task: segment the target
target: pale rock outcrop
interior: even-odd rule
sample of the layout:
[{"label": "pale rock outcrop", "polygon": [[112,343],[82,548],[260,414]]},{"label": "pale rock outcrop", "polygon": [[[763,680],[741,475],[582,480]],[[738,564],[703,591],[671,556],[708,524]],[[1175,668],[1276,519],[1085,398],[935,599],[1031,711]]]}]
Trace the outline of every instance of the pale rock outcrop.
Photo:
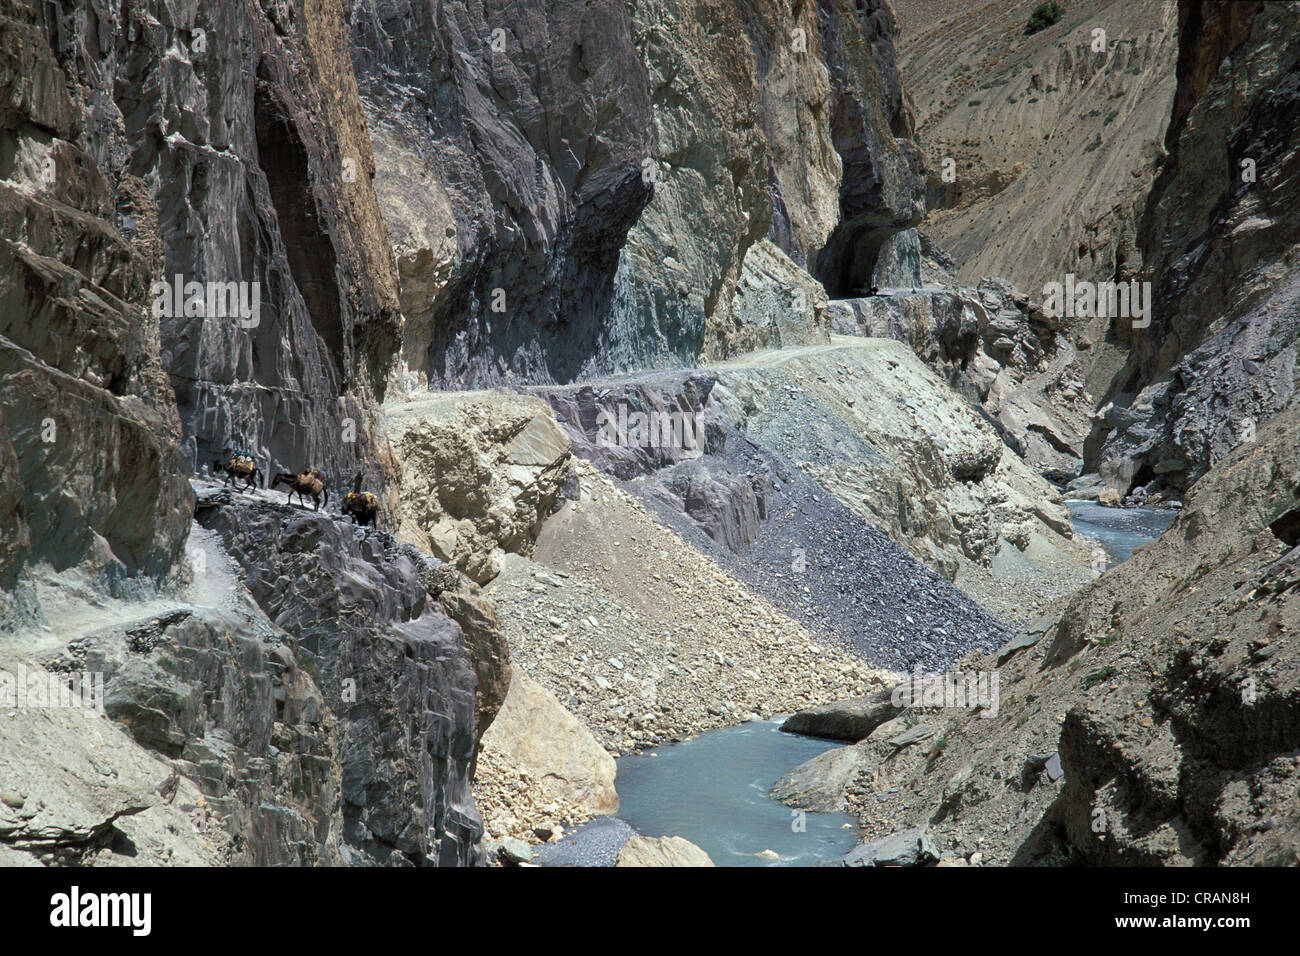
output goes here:
[{"label": "pale rock outcrop", "polygon": [[[892,340],[835,338],[835,348],[794,350],[771,354],[769,362],[743,361],[716,368],[719,381],[744,409],[749,433],[804,468],[838,498],[923,561],[953,579],[965,566],[991,567],[999,550],[1007,546],[1032,554],[1040,545],[1074,558],[1068,512],[1060,495],[1005,444],[995,428],[955,394],[903,344]],[[791,399],[818,409],[792,415]]]},{"label": "pale rock outcrop", "polygon": [[715,865],[705,851],[680,836],[653,838],[633,835],[623,845],[619,852],[615,867],[711,867]]},{"label": "pale rock outcrop", "polygon": [[543,793],[565,803],[576,805],[591,813],[604,814],[617,812],[619,802],[614,783],[616,771],[615,761],[576,717],[569,713],[550,692],[516,668],[504,704],[482,740],[482,747],[502,754],[515,765],[527,770]]},{"label": "pale rock outcrop", "polygon": [[1091,426],[1092,397],[1086,389],[1078,351],[1065,334],[1060,320],[1044,311],[1001,279],[986,277],[973,289],[958,286],[939,261],[926,257],[928,279],[941,287],[933,290],[897,290],[870,297],[832,301],[828,307],[833,332],[892,338],[907,344],[959,394],[984,410],[1008,445],[1030,466],[1049,477],[1067,480],[1077,475],[1082,467],[1084,442]]},{"label": "pale rock outcrop", "polygon": [[457,567],[475,582],[483,585],[497,575],[506,553],[528,554],[567,477],[571,441],[558,426],[549,407],[535,399],[515,395],[474,393],[466,395],[432,396],[388,409],[402,478],[399,536]]},{"label": "pale rock outcrop", "polygon": [[745,258],[740,279],[736,287],[734,310],[741,329],[730,343],[735,352],[746,352],[761,349],[829,343],[826,293],[822,285],[800,268],[776,245],[765,238],[751,248]]}]

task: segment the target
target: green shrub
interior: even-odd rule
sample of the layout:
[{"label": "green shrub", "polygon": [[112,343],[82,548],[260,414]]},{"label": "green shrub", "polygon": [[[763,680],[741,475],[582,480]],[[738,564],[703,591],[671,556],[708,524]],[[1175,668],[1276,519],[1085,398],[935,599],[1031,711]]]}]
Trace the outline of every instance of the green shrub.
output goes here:
[{"label": "green shrub", "polygon": [[1116,667],[1112,666],[1106,666],[1088,674],[1081,683],[1083,690],[1087,690],[1096,685],[1113,677],[1118,671]]},{"label": "green shrub", "polygon": [[1025,35],[1032,35],[1058,22],[1064,14],[1064,7],[1055,0],[1049,0],[1038,5],[1032,12],[1025,29]]}]

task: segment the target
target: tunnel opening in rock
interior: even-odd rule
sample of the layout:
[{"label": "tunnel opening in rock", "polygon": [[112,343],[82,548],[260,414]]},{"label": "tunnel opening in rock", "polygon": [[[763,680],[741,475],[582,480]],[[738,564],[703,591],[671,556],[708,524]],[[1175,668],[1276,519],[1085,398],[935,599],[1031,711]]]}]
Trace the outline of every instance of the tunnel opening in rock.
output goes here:
[{"label": "tunnel opening in rock", "polygon": [[1272,533],[1290,547],[1294,547],[1300,543],[1300,504],[1285,511],[1270,523],[1269,528]]},{"label": "tunnel opening in rock", "polygon": [[825,287],[830,298],[851,298],[869,294],[882,250],[898,229],[864,226],[850,227],[845,224],[836,229],[819,259],[815,274]]}]

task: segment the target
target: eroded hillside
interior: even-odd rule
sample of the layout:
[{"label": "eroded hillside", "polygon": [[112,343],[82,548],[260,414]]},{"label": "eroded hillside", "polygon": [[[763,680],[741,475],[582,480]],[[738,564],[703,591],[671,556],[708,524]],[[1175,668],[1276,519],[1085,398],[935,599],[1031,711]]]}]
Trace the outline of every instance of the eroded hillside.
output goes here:
[{"label": "eroded hillside", "polygon": [[[998,0],[972,7],[917,0],[900,0],[899,68],[917,106],[917,140],[927,157],[930,208],[925,230],[958,261],[958,278],[971,286],[987,275],[1003,276],[1037,299],[1043,284],[1071,273],[1088,280],[1122,279],[1143,271],[1143,247],[1137,236],[1143,204],[1156,176],[1175,88],[1177,3],[1156,1],[1136,4],[1098,0],[1065,3],[1062,20],[1028,37],[1024,29],[1037,0]],[[1099,396],[1124,358],[1129,332],[1092,319],[1071,330],[1084,353],[1088,389]],[[943,178],[946,160],[952,160],[950,179]]]},{"label": "eroded hillside", "polygon": [[[1077,2],[1056,25],[1026,37],[1028,3],[997,0],[972,11],[937,2],[681,0],[486,2],[0,0],[0,693],[22,672],[46,688],[94,674],[104,692],[84,716],[28,696],[0,726],[0,860],[7,864],[454,865],[531,861],[531,848],[619,807],[616,758],[798,708],[849,716],[863,740],[796,773],[786,794],[856,811],[867,838],[928,824],[949,862],[1284,862],[1294,841],[1296,458],[1293,226],[1297,5]],[[1077,538],[1060,486],[1088,471],[1097,499],[1186,498],[1166,536],[1103,576],[1093,544]],[[896,712],[881,702],[904,670],[944,671],[963,661],[1003,678],[998,715]],[[1050,315],[1037,291],[1064,272],[1156,284],[1151,326]],[[610,824],[629,860],[701,863],[701,852]]]}]

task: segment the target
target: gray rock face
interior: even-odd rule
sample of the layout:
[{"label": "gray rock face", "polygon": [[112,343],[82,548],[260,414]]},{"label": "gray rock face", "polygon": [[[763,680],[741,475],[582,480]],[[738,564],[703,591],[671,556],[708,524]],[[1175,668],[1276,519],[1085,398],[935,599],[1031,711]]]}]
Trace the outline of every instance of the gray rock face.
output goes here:
[{"label": "gray rock face", "polygon": [[[41,710],[27,710],[0,742],[0,764],[23,767],[5,777],[34,812],[23,817],[0,808],[0,842],[47,861],[118,863],[133,857],[152,863],[252,865],[472,865],[480,862],[482,829],[469,785],[477,712],[491,721],[496,703],[489,695],[476,702],[475,668],[465,645],[479,649],[427,589],[446,567],[383,534],[316,513],[200,484],[197,520],[188,551],[190,580],[150,600],[95,601],[104,624],[83,611],[50,618],[63,640],[42,659],[32,659],[29,636],[6,645],[3,670],[43,667],[56,675],[102,674],[103,715],[62,709],[52,722]],[[488,609],[457,608],[471,630],[492,630]],[[31,732],[39,718],[51,733]]]},{"label": "gray rock face", "polygon": [[[130,6],[86,0],[44,9],[11,3],[1,16],[11,104],[0,118],[14,145],[0,194],[5,240],[0,256],[0,292],[7,304],[0,326],[7,407],[18,384],[34,401],[13,404],[6,428],[37,436],[39,445],[20,437],[15,448],[35,551],[22,560],[49,560],[57,569],[84,563],[112,583],[131,577],[163,577],[178,557],[193,506],[182,475],[234,445],[260,455],[262,469],[317,467],[339,480],[361,470],[376,488],[386,471],[369,407],[380,394],[396,344],[396,272],[369,181],[370,153],[336,3],[325,3],[303,17],[292,7],[149,2]],[[226,315],[213,296],[161,295],[152,284],[219,284],[248,315]],[[52,497],[49,489],[83,484],[92,491]]]},{"label": "gray rock face", "polygon": [[1290,39],[1300,27],[1300,14],[1291,6],[1274,4],[1218,6],[1201,4],[1181,8],[1178,84],[1166,145],[1169,155],[1148,198],[1139,235],[1154,294],[1151,327],[1132,330],[1132,348],[1126,364],[1114,378],[1088,443],[1087,460],[1121,496],[1136,486],[1179,493],[1254,434],[1259,426],[1295,401],[1297,378],[1296,354],[1300,333],[1300,284],[1292,259],[1300,238],[1300,207],[1292,177],[1300,145],[1300,98],[1297,53]]},{"label": "gray rock face", "polygon": [[73,71],[71,52],[81,35],[73,30],[53,36],[58,20],[27,4],[8,4],[0,14],[0,70],[5,106],[0,112],[0,133],[8,144],[0,178],[0,366],[0,530],[0,625],[41,614],[39,606],[21,593],[25,567],[45,562],[57,571],[84,565],[104,589],[119,593],[165,579],[183,547],[192,503],[177,454],[181,429],[160,354],[156,324],[142,314],[156,260],[146,242],[134,242],[120,230],[126,198],[99,153],[110,146],[87,133],[88,108]]},{"label": "gray rock face", "polygon": [[469,787],[469,768],[475,745],[475,674],[458,626],[430,596],[421,579],[422,564],[433,562],[411,547],[396,545],[390,537],[323,516],[280,506],[226,504],[226,492],[201,497],[196,520],[214,531],[242,570],[241,581],[266,616],[295,637],[297,666],[312,674],[319,689],[318,709],[326,711],[335,728],[330,736],[341,811],[340,855],[345,863],[464,865],[478,861],[481,827]]},{"label": "gray rock face", "polygon": [[925,208],[924,160],[913,141],[913,114],[896,65],[892,39],[897,28],[894,14],[886,0],[851,3],[847,0],[818,0],[818,16],[834,93],[831,123],[833,139],[844,166],[840,198],[840,220],[812,269],[833,297],[845,297],[872,284],[874,276],[891,274],[881,270],[881,251],[886,251],[884,269],[898,253],[891,241],[896,234],[919,224]]},{"label": "gray rock face", "polygon": [[162,359],[175,390],[191,466],[206,465],[229,445],[254,451],[272,471],[317,467],[341,483],[361,469],[373,488],[382,478],[369,403],[381,394],[397,342],[396,275],[370,182],[372,159],[343,35],[342,11],[336,2],[313,7],[309,16],[292,7],[149,3],[136,9],[89,0],[49,24],[59,32],[51,44],[76,71],[69,79],[83,110],[81,135],[90,159],[118,191],[118,226],[124,239],[151,248],[153,279],[244,284],[248,302],[258,305],[255,321],[221,315],[165,312],[158,324]]},{"label": "gray rock face", "polygon": [[939,861],[939,854],[924,827],[896,833],[878,840],[860,844],[844,858],[843,865],[852,867],[871,866],[920,866]]},{"label": "gray rock face", "polygon": [[107,716],[127,728],[138,744],[170,760],[175,770],[200,786],[196,827],[227,833],[232,843],[225,862],[258,865],[337,865],[342,861],[336,725],[312,675],[308,658],[295,652],[286,634],[274,631],[260,614],[206,610],[180,611],[124,631],[109,630],[87,638],[80,646],[88,668],[105,672]]},{"label": "gray rock face", "polygon": [[518,0],[472,5],[454,1],[380,6],[349,1],[349,36],[375,152],[375,185],[397,254],[403,326],[401,386],[566,382],[601,371],[683,363],[820,334],[818,265],[834,232],[830,272],[869,276],[891,234],[919,220],[924,185],[892,49],[893,17],[883,1],[858,9],[843,0],[795,9],[768,0],[701,4],[698,0],[647,0],[554,5],[543,11]]},{"label": "gray rock face", "polygon": [[[91,568],[106,591],[120,595],[132,587],[132,579],[163,581],[183,549],[193,497],[181,475],[173,419],[130,394],[119,396],[49,366],[10,339],[0,336],[0,401],[6,410],[0,425],[0,457],[5,458],[9,533],[0,552],[0,581],[13,589],[24,566],[43,561],[59,572],[82,564]],[[0,622],[6,600],[0,596]]]},{"label": "gray rock face", "polygon": [[439,600],[447,614],[459,624],[477,678],[475,724],[476,740],[481,740],[504,702],[510,686],[512,671],[509,646],[494,604],[481,593],[466,583],[453,590],[443,590],[439,595]]},{"label": "gray rock face", "polygon": [[652,181],[642,176],[642,163],[653,155],[648,84],[625,5],[614,0],[541,6],[520,0],[476,4],[439,0],[432,3],[348,3],[351,46],[376,154],[375,186],[383,203],[402,277],[402,307],[406,317],[404,353],[410,384],[472,385],[515,380],[570,380],[600,358],[620,247],[652,193]]}]

